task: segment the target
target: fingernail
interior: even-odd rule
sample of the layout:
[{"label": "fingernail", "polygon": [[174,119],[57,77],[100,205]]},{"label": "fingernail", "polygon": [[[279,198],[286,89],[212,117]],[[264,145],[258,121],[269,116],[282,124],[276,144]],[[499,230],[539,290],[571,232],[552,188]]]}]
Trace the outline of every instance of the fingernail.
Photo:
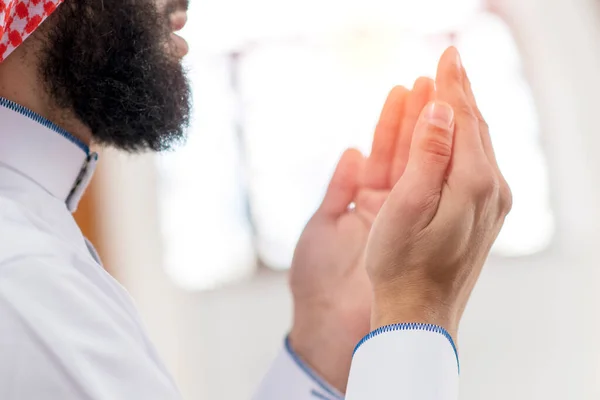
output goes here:
[{"label": "fingernail", "polygon": [[458,50],[456,48],[456,64],[458,69],[461,70],[462,70],[462,62],[460,54]]},{"label": "fingernail", "polygon": [[427,107],[425,114],[425,118],[428,123],[443,129],[449,130],[453,129],[454,123],[454,112],[451,106],[446,103],[440,102],[431,102]]}]

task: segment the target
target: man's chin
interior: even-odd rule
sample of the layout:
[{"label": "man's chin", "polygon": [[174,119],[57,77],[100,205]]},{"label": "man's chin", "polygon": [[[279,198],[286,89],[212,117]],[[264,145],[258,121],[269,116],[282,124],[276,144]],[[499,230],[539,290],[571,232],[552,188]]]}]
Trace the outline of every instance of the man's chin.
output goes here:
[{"label": "man's chin", "polygon": [[[189,48],[183,39],[174,35],[170,41],[171,29],[165,16],[160,14],[156,8],[155,0],[112,0],[114,7],[104,7],[96,0],[72,0],[66,3],[53,15],[54,25],[48,32],[48,45],[43,54],[40,69],[49,92],[59,109],[72,110],[74,115],[91,130],[95,142],[133,152],[147,150],[158,151],[167,149],[183,141],[190,114],[190,91],[181,62],[174,59],[176,49],[183,56]],[[90,13],[81,13],[81,9],[89,9]],[[72,20],[78,21],[75,27]]]}]

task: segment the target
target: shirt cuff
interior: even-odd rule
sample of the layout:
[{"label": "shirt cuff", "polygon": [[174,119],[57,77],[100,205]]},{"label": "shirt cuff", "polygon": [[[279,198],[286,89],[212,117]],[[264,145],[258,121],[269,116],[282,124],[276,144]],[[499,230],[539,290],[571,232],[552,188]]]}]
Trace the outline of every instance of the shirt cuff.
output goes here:
[{"label": "shirt cuff", "polygon": [[284,343],[284,349],[280,352],[263,381],[257,393],[253,399],[258,400],[341,400],[345,398],[341,393],[330,385],[315,372],[304,362],[300,358],[293,350],[287,337]]},{"label": "shirt cuff", "polygon": [[449,333],[443,328],[428,324],[398,324],[383,327],[367,335],[356,347],[351,369],[346,397],[347,400],[363,400],[395,397],[416,400],[458,400],[458,387],[459,367],[456,347]]}]

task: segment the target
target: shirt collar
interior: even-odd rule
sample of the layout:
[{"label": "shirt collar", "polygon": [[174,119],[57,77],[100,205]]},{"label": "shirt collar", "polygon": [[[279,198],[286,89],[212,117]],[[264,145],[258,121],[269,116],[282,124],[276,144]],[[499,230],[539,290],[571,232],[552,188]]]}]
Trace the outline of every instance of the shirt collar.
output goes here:
[{"label": "shirt collar", "polygon": [[88,146],[66,131],[38,114],[13,102],[0,97],[0,119],[2,123],[0,127],[0,162],[13,169],[37,183],[53,196],[65,202],[68,209],[74,212],[90,181],[96,166],[98,158],[97,153],[90,153]]}]

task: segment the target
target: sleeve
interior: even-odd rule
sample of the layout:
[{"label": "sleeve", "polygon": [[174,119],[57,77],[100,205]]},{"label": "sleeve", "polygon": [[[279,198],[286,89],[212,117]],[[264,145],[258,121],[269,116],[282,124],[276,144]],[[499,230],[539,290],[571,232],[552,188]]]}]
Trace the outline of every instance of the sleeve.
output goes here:
[{"label": "sleeve", "polygon": [[[173,380],[151,346],[126,293],[113,285],[112,278],[103,282],[91,280],[96,271],[79,264],[70,265],[61,259],[28,257],[0,265],[0,400],[38,399],[147,400],[182,399]],[[109,278],[101,268],[96,268],[98,275]],[[87,271],[91,275],[83,275],[80,271]]]},{"label": "sleeve", "polygon": [[441,327],[427,324],[399,324],[382,327],[368,335],[357,345],[353,359],[346,398],[348,400],[396,399],[425,400],[458,400],[459,365],[456,347],[449,333]]},{"label": "sleeve", "polygon": [[283,348],[275,360],[263,381],[253,400],[341,400],[344,398],[342,394],[323,380],[302,361],[292,349],[288,339],[286,339]]}]

